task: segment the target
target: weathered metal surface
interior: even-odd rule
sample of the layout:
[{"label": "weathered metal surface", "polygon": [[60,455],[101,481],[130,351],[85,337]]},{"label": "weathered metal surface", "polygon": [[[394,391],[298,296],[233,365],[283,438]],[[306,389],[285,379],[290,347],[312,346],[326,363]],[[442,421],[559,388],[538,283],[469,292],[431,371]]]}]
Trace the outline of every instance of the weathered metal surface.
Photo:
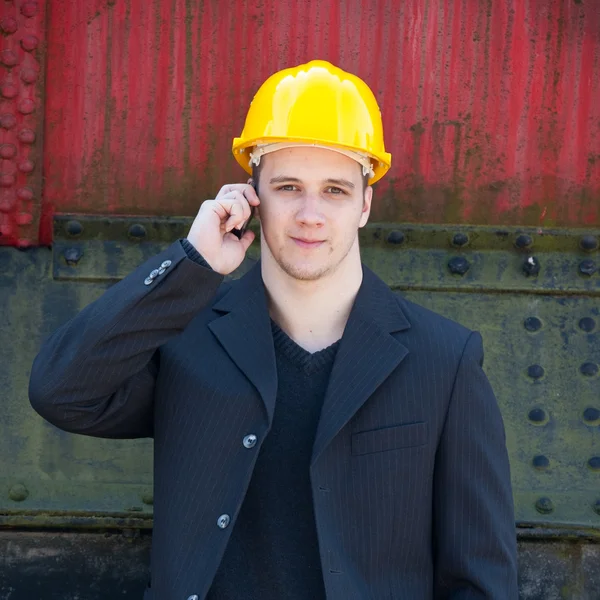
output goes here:
[{"label": "weathered metal surface", "polygon": [[393,155],[393,168],[376,192],[373,221],[579,227],[600,225],[600,3],[569,0],[523,1],[419,0],[350,0],[344,3],[303,0],[265,3],[161,0],[122,0],[79,2],[49,1],[45,149],[45,216],[41,240],[49,244],[52,233],[51,212],[135,215],[194,215],[201,201],[214,195],[223,183],[244,179],[230,154],[231,140],[241,129],[249,102],[262,81],[274,71],[316,57],[328,59],[363,77],[373,88],[382,108],[387,144]]},{"label": "weathered metal surface", "polygon": [[40,223],[42,170],[41,163],[43,110],[45,23],[46,1],[16,0],[0,4],[0,245],[11,245],[23,247],[38,243],[38,235]]},{"label": "weathered metal surface", "polygon": [[[148,533],[125,532],[99,533],[80,532],[74,533],[60,532],[0,531],[0,598],[7,600],[112,600],[116,598],[141,599],[149,576],[149,560],[151,537]],[[519,543],[519,600],[599,600],[600,572],[597,567],[600,560],[600,545],[586,542],[537,541],[522,539]]]},{"label": "weathered metal surface", "polygon": [[[505,419],[513,479],[517,524],[584,529],[598,537],[600,530],[600,270],[586,276],[577,269],[583,260],[600,261],[596,242],[600,232],[559,230],[542,235],[524,228],[461,227],[455,228],[401,224],[372,224],[361,230],[362,258],[393,287],[408,298],[481,332],[485,340],[485,368],[496,392]],[[185,232],[186,220],[101,219],[73,216],[55,221],[56,241],[52,249],[0,249],[0,336],[13,342],[0,348],[0,383],[6,408],[0,444],[4,465],[0,478],[0,523],[34,527],[55,524],[70,527],[92,526],[151,527],[151,441],[102,440],[64,433],[39,418],[30,407],[26,396],[29,368],[43,338],[119,279]],[[539,258],[540,272],[536,275],[523,273],[523,264],[530,252]],[[233,276],[238,277],[259,255],[256,242],[243,266]],[[460,257],[471,266],[463,275],[452,260]],[[130,241],[132,230],[140,241]],[[144,227],[144,242],[139,235]]]}]

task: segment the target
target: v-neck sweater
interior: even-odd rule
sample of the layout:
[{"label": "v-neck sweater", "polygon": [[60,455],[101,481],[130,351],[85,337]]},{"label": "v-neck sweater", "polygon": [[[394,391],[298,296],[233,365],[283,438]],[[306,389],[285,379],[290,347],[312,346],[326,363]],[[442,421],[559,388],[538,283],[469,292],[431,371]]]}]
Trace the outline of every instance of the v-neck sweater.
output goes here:
[{"label": "v-neck sweater", "polygon": [[339,342],[311,354],[289,337],[275,322],[271,321],[277,368],[278,387],[272,427],[262,445],[249,486],[224,555],[206,600],[326,600],[316,527],[309,470],[313,444],[324,398]]}]

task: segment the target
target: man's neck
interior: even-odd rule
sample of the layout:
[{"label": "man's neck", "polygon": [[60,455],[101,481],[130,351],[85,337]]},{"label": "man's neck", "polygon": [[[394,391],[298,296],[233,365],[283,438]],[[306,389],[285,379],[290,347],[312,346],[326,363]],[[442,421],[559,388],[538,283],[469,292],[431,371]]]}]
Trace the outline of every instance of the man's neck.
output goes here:
[{"label": "man's neck", "polygon": [[279,266],[268,261],[262,261],[262,275],[267,294],[270,316],[295,342],[310,352],[315,352],[330,345],[342,337],[352,307],[362,281],[362,267],[358,251],[353,257],[350,253],[334,272],[315,281],[300,281],[282,272]]}]

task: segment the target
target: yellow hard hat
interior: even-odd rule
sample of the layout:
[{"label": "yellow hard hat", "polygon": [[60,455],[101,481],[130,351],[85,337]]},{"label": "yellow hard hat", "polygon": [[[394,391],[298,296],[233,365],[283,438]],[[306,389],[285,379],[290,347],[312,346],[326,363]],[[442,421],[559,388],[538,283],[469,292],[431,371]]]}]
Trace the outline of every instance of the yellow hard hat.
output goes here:
[{"label": "yellow hard hat", "polygon": [[370,159],[372,168],[369,184],[375,183],[389,170],[391,163],[391,154],[385,152],[381,114],[374,95],[366,83],[356,76],[346,72],[326,61],[314,60],[309,63],[277,72],[266,80],[255,95],[248,112],[242,134],[233,140],[232,152],[237,161],[247,173],[251,174],[250,154],[255,147],[265,144],[298,143],[304,145],[323,146],[365,155]]}]

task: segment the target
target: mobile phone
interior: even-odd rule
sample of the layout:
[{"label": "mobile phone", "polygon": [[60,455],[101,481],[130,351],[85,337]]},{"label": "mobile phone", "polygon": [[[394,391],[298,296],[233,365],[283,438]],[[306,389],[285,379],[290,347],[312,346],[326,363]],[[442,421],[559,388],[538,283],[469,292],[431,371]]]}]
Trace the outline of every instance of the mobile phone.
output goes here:
[{"label": "mobile phone", "polygon": [[[251,214],[247,221],[246,221],[239,230],[235,228],[231,231],[239,240],[247,230],[251,222],[255,212],[255,206],[250,205]],[[256,190],[256,186],[253,182],[252,187]]]}]

